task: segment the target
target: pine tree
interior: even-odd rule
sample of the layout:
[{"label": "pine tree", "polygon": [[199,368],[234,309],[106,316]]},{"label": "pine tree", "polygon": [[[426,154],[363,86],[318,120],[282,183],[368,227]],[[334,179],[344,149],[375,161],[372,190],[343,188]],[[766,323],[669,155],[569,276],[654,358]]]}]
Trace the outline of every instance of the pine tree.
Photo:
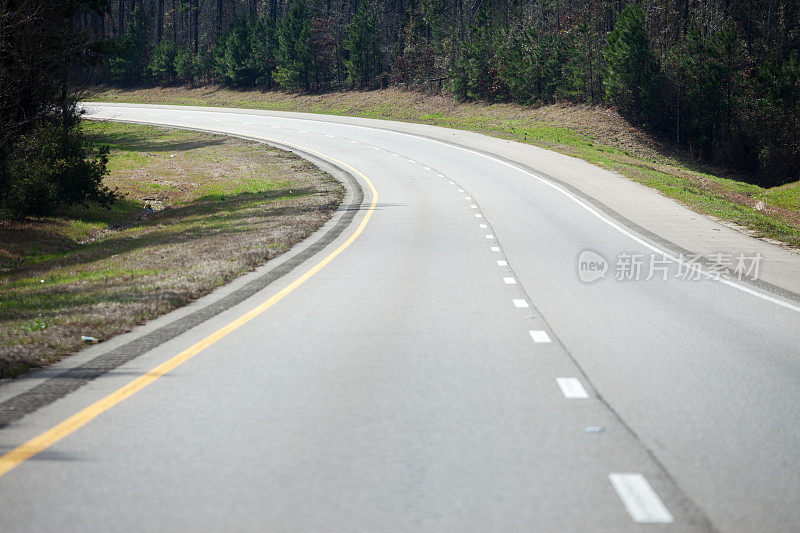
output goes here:
[{"label": "pine tree", "polygon": [[255,84],[258,74],[253,65],[251,59],[252,54],[251,41],[252,24],[244,17],[240,17],[222,42],[222,53],[218,55],[219,66],[218,70],[224,82],[235,87],[251,87]]},{"label": "pine tree", "polygon": [[340,58],[339,49],[339,40],[340,27],[333,17],[313,17],[311,24],[311,30],[309,43],[312,57],[312,88],[317,91],[328,90],[336,74]]},{"label": "pine tree", "polygon": [[256,75],[255,85],[263,86],[268,89],[272,88],[275,69],[277,64],[278,46],[278,38],[276,32],[276,26],[272,19],[266,18],[253,22],[250,34],[250,47],[251,53],[249,60]]},{"label": "pine tree", "polygon": [[602,59],[600,43],[601,37],[595,26],[590,22],[581,22],[576,26],[568,45],[568,49],[566,53],[564,71],[565,77],[563,94],[573,101],[580,101],[594,103],[601,99],[600,89],[602,84],[601,71]]},{"label": "pine tree", "polygon": [[469,38],[461,45],[456,65],[451,74],[453,92],[459,98],[471,100],[479,99],[496,100],[505,100],[508,96],[508,88],[500,75],[496,53],[501,46],[499,35],[495,33],[489,13],[482,9],[470,31]]},{"label": "pine tree", "polygon": [[436,53],[424,36],[424,21],[421,14],[414,12],[409,14],[408,20],[403,28],[400,44],[402,48],[391,68],[392,82],[404,85],[408,88],[421,85],[428,81],[436,75]]},{"label": "pine tree", "polygon": [[755,137],[756,143],[760,148],[758,155],[759,171],[762,183],[769,185],[779,185],[800,178],[800,54],[795,50],[782,57],[777,54],[767,60],[756,72],[756,85],[753,89],[754,98],[749,99],[747,109],[752,127],[745,130]]},{"label": "pine tree", "polygon": [[645,25],[645,13],[639,2],[627,6],[621,13],[613,31],[608,38],[604,53],[604,58],[607,70],[604,82],[606,95],[620,110],[635,119],[646,119],[652,116],[654,92],[654,80],[658,70],[658,63],[653,53]]},{"label": "pine tree", "polygon": [[[678,64],[678,81],[686,96],[682,106],[688,111],[684,126],[686,139],[701,156],[710,159],[721,156],[725,148],[733,147],[734,137],[739,137],[734,116],[743,89],[740,68],[742,50],[733,25],[729,21],[717,32],[702,32],[696,26],[690,30],[683,43],[674,49],[671,60]],[[732,156],[741,157],[741,152]]]},{"label": "pine tree", "polygon": [[565,40],[561,35],[541,33],[534,28],[530,28],[523,31],[517,29],[501,32],[497,48],[498,74],[502,82],[507,88],[510,98],[521,103],[530,104],[554,101],[557,96],[568,94],[569,81],[564,78],[564,67],[569,59]]},{"label": "pine tree", "polygon": [[344,47],[349,56],[344,62],[347,70],[347,82],[351,87],[364,88],[376,87],[381,68],[379,41],[376,23],[376,13],[366,3],[362,2],[348,28],[346,41]]},{"label": "pine tree", "polygon": [[175,82],[176,76],[175,60],[178,52],[178,49],[175,43],[171,41],[163,41],[154,49],[150,63],[146,69],[155,82],[165,85],[170,84]]},{"label": "pine tree", "polygon": [[199,71],[198,59],[187,49],[182,48],[177,51],[174,61],[175,71],[177,81],[184,83],[194,83]]},{"label": "pine tree", "polygon": [[110,58],[110,67],[112,80],[118,83],[129,85],[140,83],[144,77],[148,63],[148,41],[150,21],[146,12],[141,6],[137,6],[132,13],[131,20],[124,33],[116,43],[117,54]]},{"label": "pine tree", "polygon": [[276,74],[276,79],[281,86],[287,89],[296,89],[309,90],[311,82],[312,58],[309,42],[311,26],[311,19],[308,6],[304,0],[295,0],[281,25],[279,39],[279,54],[280,62]]}]

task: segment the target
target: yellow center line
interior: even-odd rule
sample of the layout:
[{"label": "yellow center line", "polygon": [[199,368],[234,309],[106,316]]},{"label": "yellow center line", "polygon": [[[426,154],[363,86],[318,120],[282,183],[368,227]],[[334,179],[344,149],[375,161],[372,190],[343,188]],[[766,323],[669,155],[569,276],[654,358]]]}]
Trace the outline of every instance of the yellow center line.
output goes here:
[{"label": "yellow center line", "polygon": [[372,195],[372,202],[360,224],[350,237],[326,257],[277,293],[262,303],[231,322],[138,378],[78,412],[57,425],[8,452],[0,457],[0,478],[22,463],[45,450],[90,422],[109,409],[135,394],[163,376],[270,308],[317,273],[354,242],[363,231],[377,204],[378,194],[373,184],[365,175],[349,165],[314,150],[276,140],[264,139],[306,151],[346,168],[364,180],[370,188]]}]

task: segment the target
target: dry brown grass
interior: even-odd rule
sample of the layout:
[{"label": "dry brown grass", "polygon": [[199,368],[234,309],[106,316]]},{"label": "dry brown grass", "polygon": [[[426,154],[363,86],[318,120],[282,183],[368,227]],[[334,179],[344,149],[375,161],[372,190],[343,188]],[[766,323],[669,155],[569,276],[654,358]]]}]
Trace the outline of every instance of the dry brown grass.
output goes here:
[{"label": "dry brown grass", "polygon": [[[184,304],[281,253],[319,228],[339,205],[343,194],[342,186],[331,177],[297,156],[248,141],[206,134],[132,125],[89,125],[90,131],[112,145],[111,174],[106,180],[126,195],[113,210],[78,210],[45,220],[0,222],[0,259],[4,270],[0,285],[0,376],[10,376],[53,361],[82,347],[81,335],[107,339]],[[142,208],[147,202],[156,209],[152,214]]]},{"label": "dry brown grass", "polygon": [[559,103],[535,107],[506,103],[494,103],[458,102],[449,96],[438,94],[432,95],[392,88],[379,91],[354,92],[350,91],[319,94],[294,94],[279,92],[243,91],[217,86],[196,87],[165,87],[141,89],[118,89],[107,87],[95,89],[91,98],[99,101],[236,107],[336,114],[421,122],[502,133],[515,138],[528,136],[531,141],[539,138],[525,129],[537,126],[554,129],[564,128],[563,133],[575,133],[638,156],[656,160],[664,158],[665,147],[657,140],[631,125],[614,110],[607,107]]}]

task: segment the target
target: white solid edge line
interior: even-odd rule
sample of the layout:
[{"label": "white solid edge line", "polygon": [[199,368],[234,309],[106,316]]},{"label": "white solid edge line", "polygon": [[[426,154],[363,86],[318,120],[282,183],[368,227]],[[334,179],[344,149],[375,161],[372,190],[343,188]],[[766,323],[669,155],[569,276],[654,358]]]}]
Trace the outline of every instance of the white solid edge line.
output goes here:
[{"label": "white solid edge line", "polygon": [[512,301],[515,307],[518,308],[528,308],[529,306],[528,302],[526,300],[522,299],[513,299]]},{"label": "white solid edge line", "polygon": [[503,277],[503,279],[504,283],[508,285],[512,285],[517,283],[515,278],[511,277]]},{"label": "white solid edge line", "polygon": [[[476,150],[441,141],[427,137],[404,133],[408,135],[413,135],[433,142],[478,155],[497,162],[535,178],[544,184],[563,194],[605,223],[636,242],[674,262],[686,266],[686,262],[638,237],[614,221],[608,218],[569,191],[534,172],[529,171],[511,163]],[[791,310],[800,312],[800,306],[787,302],[718,276],[713,273],[706,272],[693,263],[690,268],[695,268],[702,274],[710,279]]]},{"label": "white solid edge line", "polygon": [[542,330],[530,330],[529,333],[534,343],[550,343],[551,339],[547,332]]},{"label": "white solid edge line", "polygon": [[634,522],[639,523],[671,523],[675,520],[672,515],[655,492],[645,477],[640,473],[611,473],[607,476]]},{"label": "white solid edge line", "polygon": [[588,395],[580,381],[576,378],[560,377],[555,379],[556,380],[565,398],[570,399],[584,399],[588,398]]},{"label": "white solid edge line", "polygon": [[[372,129],[381,129],[402,135],[408,135],[453,148],[478,155],[497,162],[533,177],[550,187],[560,192],[605,223],[636,242],[674,262],[679,264],[688,265],[684,261],[638,237],[607,217],[603,215],[570,192],[536,173],[523,169],[516,165],[473,149],[460,146],[452,143],[441,141],[425,136],[369,126],[352,125],[350,126]],[[708,278],[762,299],[796,312],[800,312],[800,306],[787,302],[739,284],[733,281],[722,278],[712,273],[707,272],[693,264],[691,268],[696,268],[700,273]],[[212,112],[204,110],[192,110],[203,112]],[[373,146],[374,149],[381,150],[378,146]],[[295,119],[299,120],[312,120],[310,119]]]},{"label": "white solid edge line", "polygon": [[[393,132],[399,134],[415,136],[432,142],[475,154],[497,162],[533,177],[550,187],[560,192],[605,223],[636,242],[674,262],[686,266],[686,262],[638,237],[614,221],[608,218],[567,190],[534,172],[529,171],[511,163],[476,150],[423,136],[401,132]],[[718,276],[714,273],[707,272],[693,264],[691,268],[696,268],[702,274],[713,281],[717,281],[726,285],[796,312],[800,312],[800,306],[787,302]]]}]

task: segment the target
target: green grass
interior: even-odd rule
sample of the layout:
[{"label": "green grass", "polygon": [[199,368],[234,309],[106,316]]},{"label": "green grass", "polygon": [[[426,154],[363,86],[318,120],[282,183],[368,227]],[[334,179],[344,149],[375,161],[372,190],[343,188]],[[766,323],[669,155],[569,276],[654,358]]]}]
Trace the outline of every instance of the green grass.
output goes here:
[{"label": "green grass", "polygon": [[[342,188],[334,179],[298,157],[255,142],[195,132],[129,124],[85,123],[86,132],[96,141],[112,146],[107,183],[125,196],[109,209],[97,207],[68,209],[49,218],[18,221],[0,220],[0,376],[13,376],[32,367],[46,364],[82,347],[81,335],[105,339],[190,301],[290,248],[324,223],[341,200]],[[145,203],[156,206],[155,214],[144,211]]]},{"label": "green grass", "polygon": [[781,206],[790,209],[800,211],[800,182],[795,182],[766,190],[762,190],[756,194],[756,197],[771,204]]},{"label": "green grass", "polygon": [[[696,211],[744,226],[760,236],[778,240],[800,248],[800,181],[767,190],[747,183],[745,179],[730,179],[723,176],[723,170],[703,166],[632,127],[611,110],[598,107],[559,104],[535,108],[509,104],[458,103],[447,97],[429,96],[392,89],[368,92],[341,92],[318,95],[294,95],[277,92],[241,91],[215,87],[125,90],[98,88],[90,99],[102,101],[231,107],[306,112],[397,120],[467,130],[539,146],[581,159],[620,174],[657,190]],[[756,208],[759,201],[765,204],[760,210]]]}]

